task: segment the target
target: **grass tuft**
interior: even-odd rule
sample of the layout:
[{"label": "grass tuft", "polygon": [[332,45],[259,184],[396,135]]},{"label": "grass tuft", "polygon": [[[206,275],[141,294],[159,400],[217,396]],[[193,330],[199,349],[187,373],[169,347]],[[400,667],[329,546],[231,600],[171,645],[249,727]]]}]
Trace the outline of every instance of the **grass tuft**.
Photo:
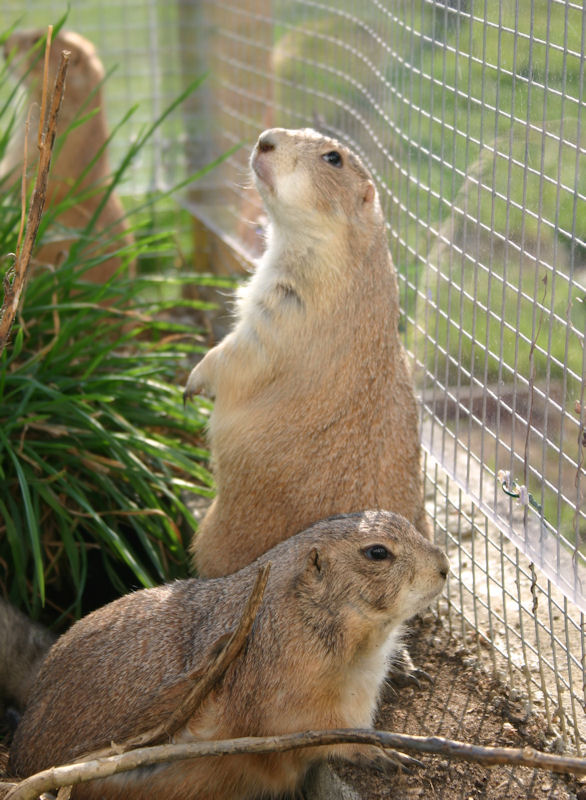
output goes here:
[{"label": "grass tuft", "polygon": [[[176,271],[174,233],[154,233],[147,227],[161,198],[154,192],[138,202],[139,214],[128,218],[135,242],[95,229],[97,214],[71,238],[75,241],[60,267],[38,265],[32,269],[22,306],[8,344],[0,356],[0,591],[36,618],[49,606],[53,617],[80,616],[93,606],[133,587],[147,587],[188,573],[186,544],[197,524],[184,501],[187,492],[211,494],[213,490],[201,437],[209,411],[209,404],[183,406],[182,385],[195,354],[204,350],[194,319],[205,304],[180,298],[180,285],[185,282],[220,283],[210,278]],[[8,280],[21,217],[17,185],[3,192],[0,204],[0,278]],[[113,190],[160,122],[184,99],[185,93],[129,149],[111,180]],[[86,277],[87,270],[114,254],[121,258],[120,270],[106,284],[91,283]],[[51,237],[53,220],[77,198],[73,194],[47,213],[39,244]],[[10,129],[16,125],[9,104],[0,111]],[[8,137],[0,137],[0,160],[6,148]],[[138,263],[138,277],[130,277],[129,265]],[[168,218],[169,192],[164,192],[163,203]],[[148,262],[148,271],[141,271],[141,262]],[[0,72],[0,83],[8,79],[5,72]]]}]

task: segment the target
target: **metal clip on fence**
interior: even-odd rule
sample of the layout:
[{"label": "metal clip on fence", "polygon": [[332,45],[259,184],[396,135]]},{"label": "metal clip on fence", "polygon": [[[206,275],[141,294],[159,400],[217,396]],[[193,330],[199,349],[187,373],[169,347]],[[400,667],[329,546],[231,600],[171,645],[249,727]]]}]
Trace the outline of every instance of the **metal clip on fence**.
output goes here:
[{"label": "metal clip on fence", "polygon": [[502,490],[509,496],[520,500],[521,504],[525,506],[532,506],[540,514],[542,510],[542,507],[524,485],[519,486],[516,481],[512,479],[509,471],[499,470],[497,478],[501,484]]}]

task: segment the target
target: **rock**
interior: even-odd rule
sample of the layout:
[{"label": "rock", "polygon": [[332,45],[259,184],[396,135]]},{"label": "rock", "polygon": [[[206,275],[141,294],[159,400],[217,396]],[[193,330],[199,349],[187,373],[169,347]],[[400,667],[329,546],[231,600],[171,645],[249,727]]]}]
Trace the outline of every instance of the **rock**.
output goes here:
[{"label": "rock", "polygon": [[361,796],[353,789],[341,780],[328,764],[322,762],[312,767],[307,774],[303,785],[302,794],[304,800],[362,800]]}]

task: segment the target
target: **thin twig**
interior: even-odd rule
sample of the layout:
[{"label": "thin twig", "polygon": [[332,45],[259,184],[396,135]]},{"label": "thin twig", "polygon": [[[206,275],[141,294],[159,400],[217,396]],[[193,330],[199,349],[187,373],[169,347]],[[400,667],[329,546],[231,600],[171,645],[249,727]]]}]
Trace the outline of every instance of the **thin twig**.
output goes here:
[{"label": "thin twig", "polygon": [[214,661],[198,679],[180,706],[163,726],[159,734],[155,728],[148,743],[155,743],[157,739],[169,737],[183,726],[199,707],[212,690],[223,678],[228,668],[239,655],[247,641],[263,598],[272,563],[268,562],[260,568],[253,588],[243,611],[238,625],[216,657]]},{"label": "thin twig", "polygon": [[340,744],[366,744],[388,749],[430,754],[479,763],[485,766],[504,764],[547,770],[553,772],[586,775],[586,759],[543,753],[531,748],[482,747],[439,737],[420,737],[381,731],[356,729],[348,730],[316,731],[265,737],[251,737],[213,742],[171,744],[139,749],[118,755],[48,769],[24,780],[12,788],[4,800],[36,800],[40,793],[66,785],[71,785],[109,776],[147,765],[193,758],[250,753],[258,754],[275,753],[316,746],[330,746]]},{"label": "thin twig", "polygon": [[38,169],[35,184],[28,215],[26,230],[21,249],[17,252],[14,265],[14,277],[11,283],[5,281],[5,292],[0,319],[0,353],[3,351],[19,306],[24,287],[34,245],[45,205],[50,164],[56,133],[57,121],[64,91],[66,74],[70,55],[69,51],[63,51],[53,90],[50,109],[43,138],[40,149]]},{"label": "thin twig", "polygon": [[212,663],[203,670],[199,669],[190,677],[195,681],[181,703],[169,718],[159,725],[141,734],[131,737],[120,743],[113,743],[108,747],[81,757],[77,762],[91,760],[125,752],[138,747],[143,747],[167,740],[178,730],[185,725],[212,690],[223,677],[231,663],[237,658],[248,638],[263,597],[271,566],[270,562],[261,567],[250,595],[234,632],[221,638],[216,645],[220,648]]}]

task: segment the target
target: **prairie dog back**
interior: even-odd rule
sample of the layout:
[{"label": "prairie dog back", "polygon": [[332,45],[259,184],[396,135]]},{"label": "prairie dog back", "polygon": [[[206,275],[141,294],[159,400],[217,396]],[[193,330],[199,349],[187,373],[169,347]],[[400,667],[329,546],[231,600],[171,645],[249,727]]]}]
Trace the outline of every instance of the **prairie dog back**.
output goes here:
[{"label": "prairie dog back", "polygon": [[261,134],[251,158],[252,170],[270,220],[267,248],[252,277],[238,294],[234,328],[192,371],[185,390],[186,398],[203,391],[216,399],[208,430],[217,494],[195,537],[193,548],[197,568],[203,576],[225,575],[249,562],[276,543],[326,515],[370,508],[390,508],[407,517],[428,539],[431,533],[424,511],[417,412],[409,367],[398,333],[399,312],[397,280],[387,245],[385,224],[373,179],[358,157],[340,143],[310,130],[272,129]]},{"label": "prairie dog back", "polygon": [[[69,186],[59,184],[68,178],[72,181],[81,176],[85,168],[91,172],[83,178],[83,186],[89,186],[96,179],[107,177],[109,170],[106,154],[99,155],[99,149],[105,142],[107,128],[101,88],[101,84],[105,77],[105,70],[93,44],[79,34],[69,31],[60,31],[52,41],[48,67],[49,88],[53,86],[63,49],[71,53],[66,80],[66,86],[59,117],[58,132],[63,132],[80,114],[94,111],[94,117],[84,122],[78,131],[72,131],[61,151],[56,153],[51,170],[52,192],[58,192],[58,197],[49,196],[49,200],[61,200],[69,190]],[[14,31],[7,39],[4,45],[4,56],[9,62],[10,71],[22,80],[27,92],[32,115],[29,131],[29,158],[34,158],[37,151],[36,143],[38,127],[38,117],[42,99],[44,58],[38,46],[47,31],[40,29]],[[2,175],[21,164],[23,157],[23,136],[16,129],[9,146],[8,155],[0,166]],[[89,166],[98,157],[94,166]]]},{"label": "prairie dog back", "polygon": [[[426,541],[402,517],[385,512],[366,512],[327,519],[278,545],[257,562],[226,578],[204,581],[193,579],[130,594],[82,619],[58,640],[47,658],[11,749],[11,767],[23,776],[147,730],[171,716],[186,690],[187,676],[204,666],[219,639],[236,625],[261,563],[270,561],[272,566],[265,594],[246,648],[229,668],[221,684],[175,737],[175,741],[192,741],[252,735],[267,735],[321,728],[370,726],[389,659],[398,648],[403,621],[425,607],[442,590],[449,567],[443,551]],[[377,748],[345,746],[267,756],[232,756],[221,759],[197,759],[140,770],[82,786],[73,797],[131,800],[160,795],[173,800],[226,800],[294,790],[313,761],[337,754],[349,759],[375,760],[381,756]]]},{"label": "prairie dog back", "polygon": [[[86,226],[100,205],[111,178],[111,171],[106,147],[109,136],[102,86],[105,76],[104,67],[93,44],[77,32],[61,30],[52,41],[49,62],[49,88],[53,86],[63,49],[71,53],[66,79],[65,91],[58,121],[58,134],[64,133],[73,122],[87,115],[83,123],[70,130],[61,146],[55,147],[47,189],[47,210],[71,196],[72,187],[76,186],[76,194],[86,194],[75,204],[63,210],[55,221],[65,229],[80,229]],[[46,33],[45,29],[15,30],[4,43],[4,55],[13,74],[21,79],[28,95],[25,110],[32,109],[28,137],[28,178],[34,177],[34,161],[38,153],[37,143],[38,119],[41,104],[44,62],[41,51],[34,49]],[[117,243],[107,250],[132,242],[123,206],[118,196],[113,191],[108,197],[94,228],[94,235],[105,231],[105,242],[118,234]],[[24,122],[16,126],[5,156],[0,165],[0,178],[5,178],[7,186],[20,178],[24,146]],[[55,228],[51,239],[35,251],[36,262],[58,264],[72,243],[67,230],[60,232]],[[102,282],[110,278],[120,265],[119,257],[112,257],[93,267],[85,273],[89,280]]]}]

